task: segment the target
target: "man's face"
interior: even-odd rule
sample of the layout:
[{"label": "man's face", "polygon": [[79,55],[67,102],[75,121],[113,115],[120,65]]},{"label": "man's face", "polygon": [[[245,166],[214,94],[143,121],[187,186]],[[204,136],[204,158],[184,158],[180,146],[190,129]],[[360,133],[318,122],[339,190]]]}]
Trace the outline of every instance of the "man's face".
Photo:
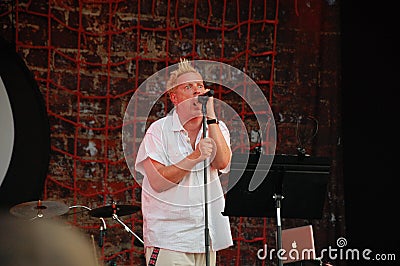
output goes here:
[{"label": "man's face", "polygon": [[202,78],[198,73],[190,72],[189,72],[179,76],[176,81],[177,85],[176,93],[183,98],[187,99],[190,98],[195,97],[200,94],[205,93],[206,90],[205,90]]},{"label": "man's face", "polygon": [[201,103],[198,102],[197,96],[206,92],[201,75],[197,73],[191,72],[183,74],[177,78],[177,86],[173,93],[172,91],[171,99],[174,104],[182,116],[182,112],[186,112],[185,115],[188,115],[187,119],[200,116],[201,114]]}]

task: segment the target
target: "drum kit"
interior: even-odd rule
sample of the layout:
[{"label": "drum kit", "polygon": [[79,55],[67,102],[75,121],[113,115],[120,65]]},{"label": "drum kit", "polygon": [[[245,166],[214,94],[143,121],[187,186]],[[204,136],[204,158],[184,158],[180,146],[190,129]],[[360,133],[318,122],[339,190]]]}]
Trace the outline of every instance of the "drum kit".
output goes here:
[{"label": "drum kit", "polygon": [[77,208],[82,208],[86,210],[91,217],[98,218],[102,221],[102,225],[100,227],[99,246],[103,247],[103,239],[107,225],[104,218],[111,218],[121,224],[126,231],[134,236],[139,241],[144,245],[144,241],[127,226],[119,217],[135,213],[140,210],[140,207],[131,205],[119,205],[115,202],[112,202],[112,204],[96,208],[93,209],[83,205],[76,205],[68,207],[67,205],[61,202],[48,200],[46,201],[39,200],[37,201],[32,201],[19,204],[12,207],[9,211],[11,214],[19,218],[30,220],[52,218],[66,214],[69,210]]}]

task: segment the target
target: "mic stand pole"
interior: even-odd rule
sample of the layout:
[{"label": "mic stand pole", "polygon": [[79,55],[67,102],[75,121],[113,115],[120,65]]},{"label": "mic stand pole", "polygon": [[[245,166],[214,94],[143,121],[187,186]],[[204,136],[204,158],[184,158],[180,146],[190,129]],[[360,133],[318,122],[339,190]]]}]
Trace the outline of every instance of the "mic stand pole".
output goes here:
[{"label": "mic stand pole", "polygon": [[[208,180],[207,175],[207,159],[205,159],[204,162],[204,197],[205,219],[205,244],[206,262],[206,266],[210,266],[210,256],[209,252],[210,248],[209,234],[208,219],[208,197],[207,184]],[[206,106],[209,96],[200,96],[198,97],[199,103],[200,101],[202,105],[202,109],[203,119],[202,118],[203,125],[203,138],[207,137],[206,136]]]}]

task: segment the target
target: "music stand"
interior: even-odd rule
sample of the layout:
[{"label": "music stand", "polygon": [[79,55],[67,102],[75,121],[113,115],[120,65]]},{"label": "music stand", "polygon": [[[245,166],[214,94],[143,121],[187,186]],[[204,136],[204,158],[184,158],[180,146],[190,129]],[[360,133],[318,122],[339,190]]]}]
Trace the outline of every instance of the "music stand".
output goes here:
[{"label": "music stand", "polygon": [[[250,217],[268,217],[277,219],[277,250],[282,249],[281,234],[281,218],[321,219],[326,195],[327,185],[330,173],[330,159],[323,157],[318,157],[291,155],[276,155],[246,154],[234,153],[232,157],[231,167],[231,171],[227,174],[229,178],[224,211],[222,215],[227,216]],[[278,265],[282,265],[282,262],[278,255]],[[257,186],[254,186],[254,180],[257,180]]]}]

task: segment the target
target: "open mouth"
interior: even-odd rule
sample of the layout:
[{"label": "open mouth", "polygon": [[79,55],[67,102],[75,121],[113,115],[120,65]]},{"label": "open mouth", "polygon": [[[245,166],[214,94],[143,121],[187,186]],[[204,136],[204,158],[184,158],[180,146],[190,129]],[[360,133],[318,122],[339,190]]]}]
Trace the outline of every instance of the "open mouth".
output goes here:
[{"label": "open mouth", "polygon": [[201,105],[198,100],[197,97],[194,97],[191,99],[192,103],[193,106],[197,106],[201,107]]}]

